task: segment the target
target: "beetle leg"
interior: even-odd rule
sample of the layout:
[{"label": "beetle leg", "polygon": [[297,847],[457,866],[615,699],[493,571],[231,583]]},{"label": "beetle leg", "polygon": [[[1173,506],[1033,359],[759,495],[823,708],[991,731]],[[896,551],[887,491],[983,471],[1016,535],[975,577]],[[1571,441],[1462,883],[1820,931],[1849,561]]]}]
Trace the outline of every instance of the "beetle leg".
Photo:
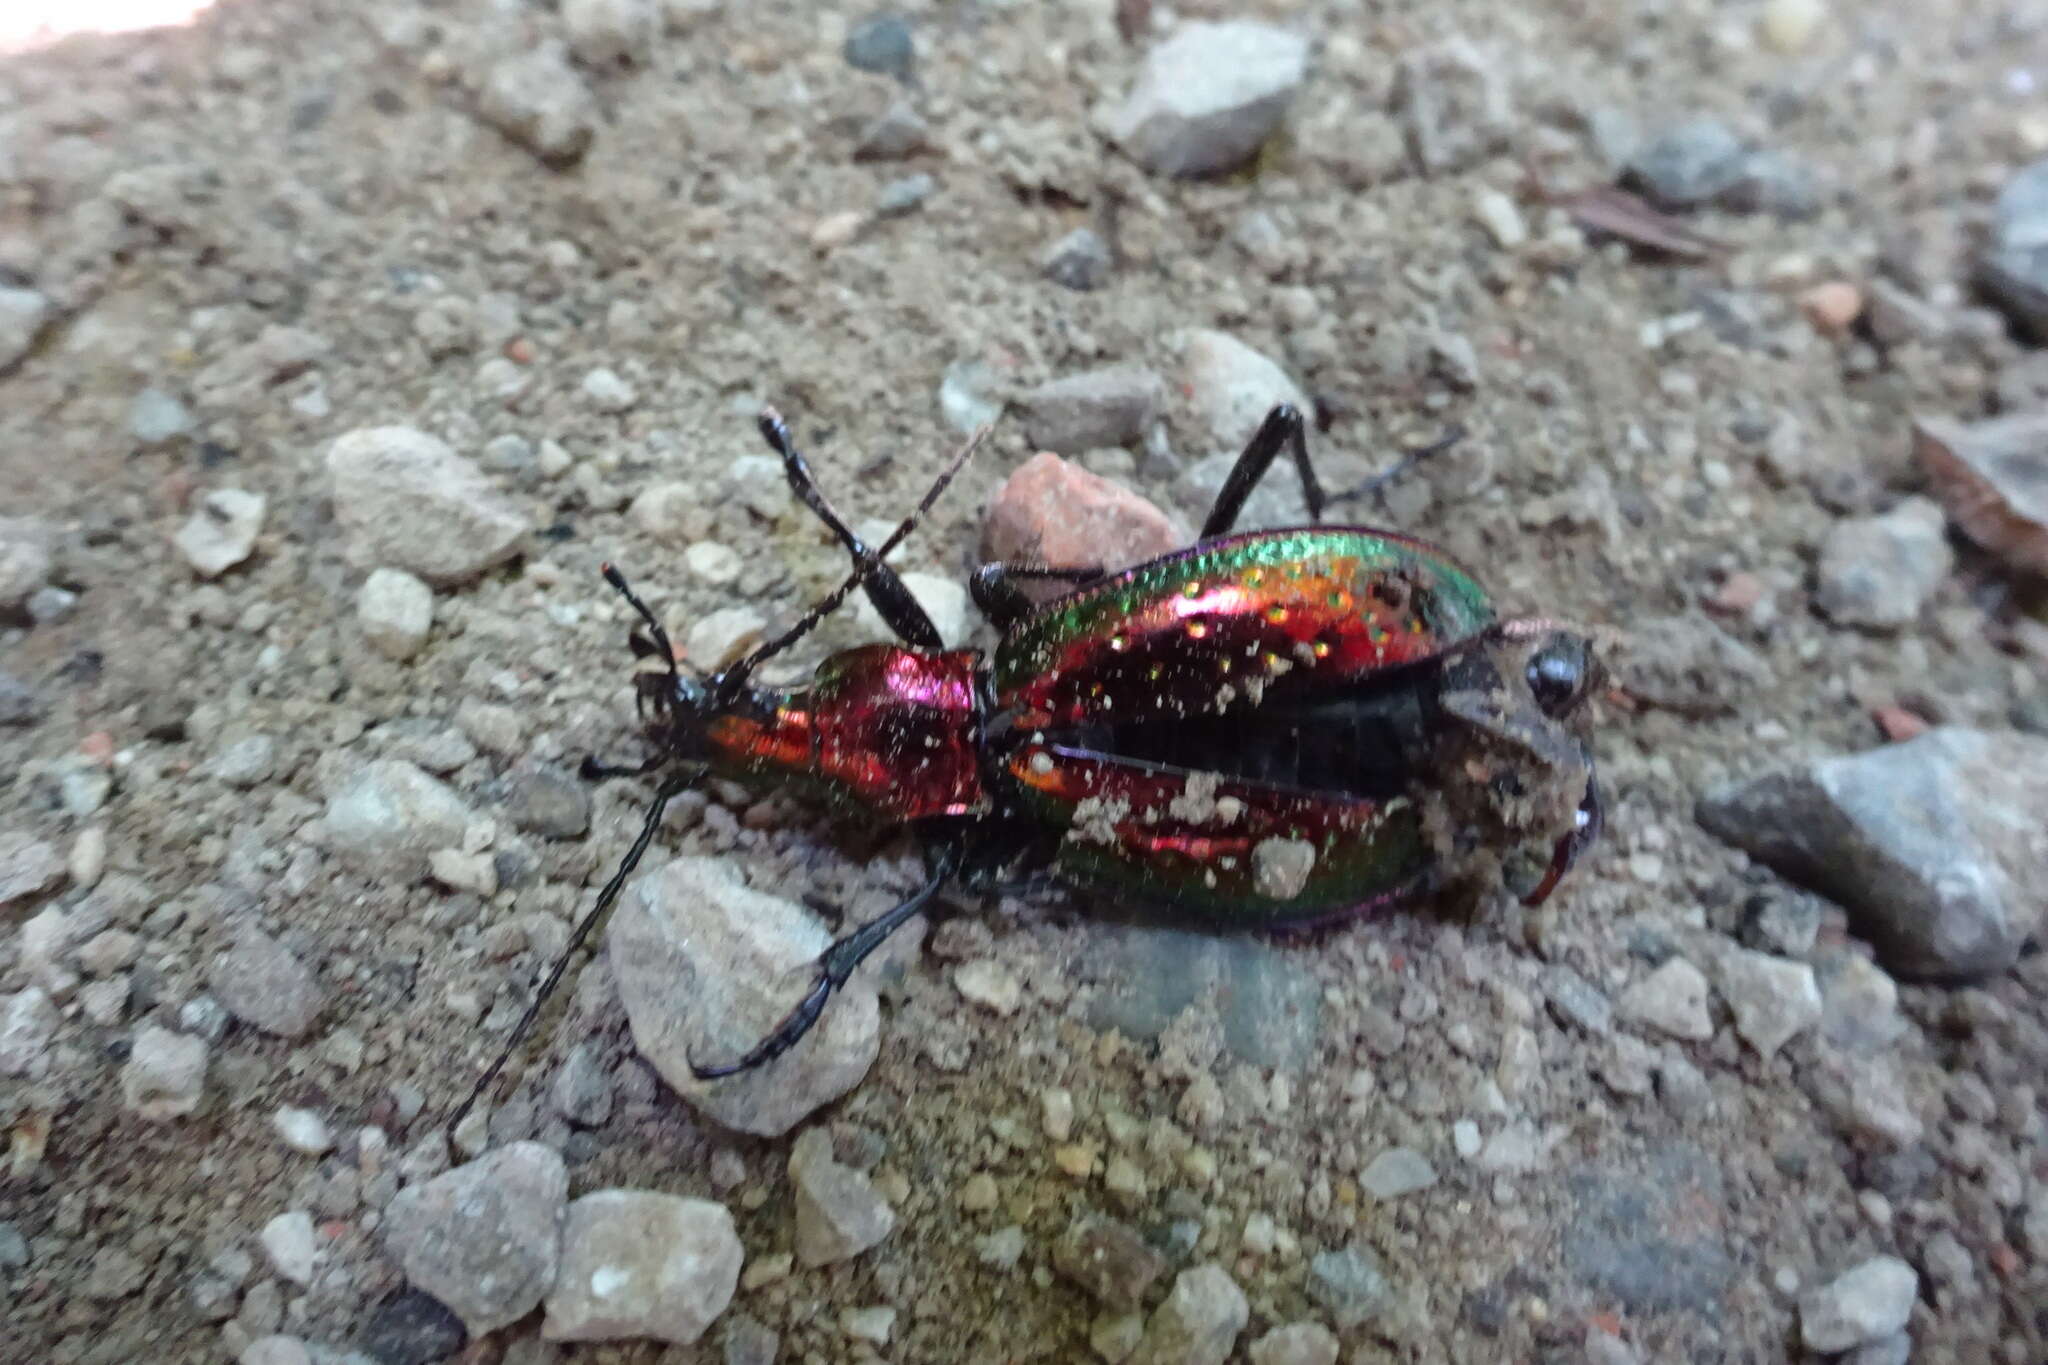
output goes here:
[{"label": "beetle leg", "polygon": [[638,764],[618,765],[603,762],[592,755],[587,755],[579,766],[578,774],[584,781],[599,781],[625,777],[642,776],[663,765],[668,759],[668,755],[657,753]]},{"label": "beetle leg", "polygon": [[914,648],[936,651],[945,647],[931,619],[893,570],[845,524],[819,490],[807,462],[795,447],[785,421],[772,407],[762,412],[758,424],[765,441],[782,459],[792,492],[823,522],[848,551],[857,569],[865,569],[864,590],[887,626],[899,638]]},{"label": "beetle leg", "polygon": [[920,912],[957,870],[962,856],[958,844],[947,844],[938,851],[928,881],[901,904],[834,942],[817,960],[815,981],[803,1000],[754,1048],[735,1061],[713,1065],[689,1064],[698,1080],[712,1080],[751,1070],[783,1055],[796,1045],[819,1020],[832,994],[844,986],[858,966],[906,922]]},{"label": "beetle leg", "polygon": [[1248,498],[1284,447],[1289,449],[1300,474],[1310,522],[1319,524],[1326,498],[1308,455],[1302,414],[1290,403],[1277,404],[1267,415],[1235,462],[1203,525],[1198,539],[1206,540],[1225,534],[1233,527]]},{"label": "beetle leg", "polygon": [[451,1137],[483,1093],[491,1086],[513,1054],[532,1029],[542,1009],[560,983],[571,960],[596,927],[607,918],[627,880],[641,860],[656,833],[668,803],[693,785],[702,775],[701,769],[669,777],[657,790],[637,838],[612,877],[601,890],[591,911],[580,921],[494,1061],[447,1124]]},{"label": "beetle leg", "polygon": [[1329,496],[1326,504],[1347,502],[1378,494],[1384,488],[1404,476],[1420,461],[1448,449],[1462,439],[1465,434],[1463,427],[1453,425],[1441,436],[1428,444],[1406,452],[1393,466],[1371,477],[1355,488]]},{"label": "beetle leg", "polygon": [[1023,563],[992,562],[980,565],[972,572],[969,582],[970,594],[985,618],[999,630],[1005,630],[1035,609],[1037,604],[1018,587],[1015,579],[1062,580],[1078,586],[1104,576],[1105,570],[1100,566],[1080,566],[1068,567]]}]

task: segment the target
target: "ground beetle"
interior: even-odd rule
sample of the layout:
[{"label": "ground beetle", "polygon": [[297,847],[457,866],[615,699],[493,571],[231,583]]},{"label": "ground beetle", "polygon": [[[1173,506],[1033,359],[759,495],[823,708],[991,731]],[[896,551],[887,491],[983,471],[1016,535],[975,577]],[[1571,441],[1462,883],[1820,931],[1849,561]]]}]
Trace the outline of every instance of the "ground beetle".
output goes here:
[{"label": "ground beetle", "polygon": [[[796,493],[852,555],[854,573],[788,630],[721,672],[703,677],[681,667],[660,622],[610,564],[603,575],[635,610],[636,697],[654,753],[636,768],[584,764],[588,778],[667,770],[641,832],[462,1112],[490,1085],[649,845],[668,801],[709,775],[772,789],[800,783],[838,806],[914,827],[926,852],[927,880],[907,901],[836,941],[818,960],[814,985],[780,1025],[742,1058],[692,1067],[702,1080],[753,1069],[794,1047],[859,964],[951,881],[986,890],[1035,869],[1070,887],[1148,903],[1219,928],[1275,928],[1353,915],[1456,882],[1495,881],[1532,904],[1544,899],[1601,828],[1587,703],[1602,676],[1588,637],[1546,620],[1498,620],[1482,587],[1435,546],[1383,530],[1319,525],[1329,502],[1308,459],[1302,415],[1286,404],[1270,412],[1237,461],[1192,547],[1124,570],[987,564],[972,575],[973,598],[1002,636],[994,654],[946,649],[929,618],[885,561],[974,450],[970,441],[883,546],[867,547],[824,500],[781,418],[769,410],[758,423]],[[777,690],[753,684],[757,667],[798,640],[859,589],[900,641],[832,654],[804,687]],[[1311,526],[1230,535],[1246,499],[1283,450],[1298,466]],[[1020,586],[1029,579],[1067,581],[1071,590],[1040,606]]]}]

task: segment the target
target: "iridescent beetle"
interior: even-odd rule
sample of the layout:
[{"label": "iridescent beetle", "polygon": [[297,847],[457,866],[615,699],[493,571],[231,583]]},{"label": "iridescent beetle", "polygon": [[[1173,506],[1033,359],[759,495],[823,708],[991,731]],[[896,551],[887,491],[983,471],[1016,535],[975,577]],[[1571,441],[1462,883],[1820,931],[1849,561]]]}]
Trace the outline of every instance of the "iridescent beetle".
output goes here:
[{"label": "iridescent beetle", "polygon": [[[903,903],[833,943],[816,964],[815,984],[780,1024],[741,1058],[692,1067],[706,1081],[754,1068],[795,1046],[860,963],[952,881],[982,889],[1036,868],[1073,889],[1144,901],[1220,929],[1296,926],[1387,906],[1452,881],[1496,880],[1531,905],[1545,899],[1601,830],[1587,703],[1603,675],[1587,636],[1545,620],[1499,620],[1479,583],[1429,543],[1375,529],[1319,526],[1229,535],[1250,493],[1284,449],[1298,466],[1312,524],[1329,502],[1310,464],[1301,414],[1276,406],[1240,455],[1192,547],[1120,571],[990,563],[972,575],[973,598],[1002,636],[991,660],[976,650],[947,650],[927,615],[885,562],[974,450],[970,442],[880,548],[865,546],[825,501],[779,415],[767,411],[758,424],[798,495],[852,555],[854,573],[791,628],[717,675],[684,671],[659,621],[609,564],[603,575],[642,618],[628,640],[640,664],[634,685],[654,754],[637,768],[584,764],[590,778],[668,769],[638,837],[462,1112],[490,1085],[643,855],[671,798],[710,775],[770,790],[801,782],[841,807],[914,827],[925,850],[927,881]],[[802,637],[859,589],[902,643],[869,645],[828,656],[805,686],[775,690],[753,684],[758,666]],[[1037,606],[1020,585],[1031,578],[1069,581],[1066,594]]]}]

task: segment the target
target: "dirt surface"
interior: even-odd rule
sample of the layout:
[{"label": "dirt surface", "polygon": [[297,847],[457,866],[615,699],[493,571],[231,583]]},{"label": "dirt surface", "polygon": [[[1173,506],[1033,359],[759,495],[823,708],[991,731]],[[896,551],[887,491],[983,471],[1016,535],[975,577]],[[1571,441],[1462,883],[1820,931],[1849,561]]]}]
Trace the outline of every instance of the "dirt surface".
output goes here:
[{"label": "dirt surface", "polygon": [[[1600,705],[1608,836],[1540,912],[1498,903],[1457,924],[1418,910],[1293,941],[1186,940],[1091,922],[1084,903],[964,903],[885,990],[880,1059],[821,1120],[897,1209],[889,1237],[840,1265],[748,1282],[699,1346],[541,1345],[537,1316],[469,1347],[472,1359],[741,1360],[771,1331],[785,1360],[1082,1361],[1107,1306],[1054,1270],[1054,1246],[1078,1213],[1101,1212],[1148,1237],[1172,1268],[1220,1265],[1250,1300],[1237,1357],[1278,1324],[1323,1322],[1354,1361],[1770,1361],[1800,1357],[1801,1296],[1878,1253],[1915,1267],[1914,1362],[2048,1361],[2047,977],[2040,954],[1972,985],[1891,986],[1833,906],[1791,889],[1698,829],[1698,793],[1794,758],[1877,746],[1873,707],[1998,731],[2038,693],[2041,664],[2000,651],[1988,626],[2013,585],[1968,548],[1896,630],[1847,629],[1814,609],[1815,559],[1830,528],[1918,492],[1911,415],[1983,416],[2026,353],[1969,294],[1970,250],[2006,177],[2047,149],[2048,33],[2010,4],[1838,4],[1792,54],[1764,44],[1751,6],[1245,5],[1316,44],[1285,129],[1246,171],[1198,183],[1150,175],[1092,131],[1090,108],[1127,90],[1139,58],[1105,3],[908,5],[915,65],[899,79],[846,61],[862,9],[683,1],[620,57],[571,67],[594,103],[589,148],[547,161],[503,134],[478,93],[493,65],[563,31],[540,4],[228,3],[188,29],[70,43],[0,61],[0,281],[44,296],[50,319],[0,378],[0,510],[49,542],[48,596],[0,630],[0,669],[35,693],[32,717],[0,729],[0,833],[72,864],[0,906],[0,995],[44,990],[53,1012],[0,1092],[16,1155],[0,1186],[0,1358],[61,1361],[223,1360],[278,1332],[340,1360],[405,1279],[383,1242],[366,1126],[413,1153],[481,1072],[546,959],[638,829],[641,783],[596,787],[588,834],[550,838],[512,816],[522,771],[637,755],[622,610],[595,572],[616,560],[682,630],[732,606],[784,623],[844,571],[837,549],[761,475],[753,412],[778,404],[849,522],[892,523],[960,443],[938,400],[949,368],[979,361],[995,397],[1077,371],[1134,363],[1165,377],[1165,440],[1081,459],[1199,523],[1196,463],[1222,453],[1182,372],[1180,332],[1219,328],[1279,363],[1336,417],[1313,441],[1332,485],[1347,485],[1455,421],[1469,437],[1395,486],[1375,516],[1446,546],[1513,609],[1631,632],[1671,617],[1634,676],[1673,707]],[[638,1060],[601,962],[491,1122],[494,1142],[532,1134],[567,1154],[572,1196],[615,1185],[716,1198],[732,1208],[751,1268],[792,1247],[789,1139],[736,1138],[697,1116]],[[368,646],[327,454],[341,434],[395,423],[445,440],[531,528],[518,555],[434,589],[432,631],[402,662]],[[1728,249],[1691,263],[1585,240],[1533,194],[1612,182],[1616,138],[1710,115],[1811,178],[1810,215],[1707,209],[1686,220]],[[910,850],[720,789],[671,820],[655,853],[730,856],[756,888],[866,919],[915,884]],[[1714,980],[1759,897],[1820,929],[1785,954],[1813,964],[1826,1010],[1766,1058],[1710,993],[1704,1037],[1645,1023],[1676,959]],[[463,871],[338,857],[328,802],[362,763],[400,756],[436,771],[470,808]],[[1461,33],[1512,111],[1496,143],[1423,174],[1396,74],[1403,54]],[[218,958],[252,924],[312,971],[321,1009],[294,1037],[221,1015]],[[1033,450],[1011,418],[902,551],[901,566],[964,582],[991,493]],[[206,1079],[191,1112],[154,1120],[122,1082],[150,1025],[206,1040]],[[1942,320],[1919,334],[1826,333],[1800,306],[1814,284],[1885,280]],[[220,489],[267,499],[251,554],[206,580],[173,536]],[[583,1041],[616,1099],[601,1124],[571,1126],[547,1104],[549,1079]],[[1040,269],[1051,244],[1087,225],[1113,248],[1102,288],[1067,289]],[[312,1211],[319,1256],[308,1284],[280,1276],[257,1234],[290,1210]],[[855,159],[864,128],[901,99],[928,120],[930,146],[897,160]],[[963,999],[955,970],[992,957],[1024,987],[1011,1015]],[[1426,1160],[1435,1183],[1378,1199],[1374,1159],[1402,1147]],[[337,1138],[322,1156],[279,1140],[279,1107],[312,1109]],[[1513,201],[1529,240],[1506,248],[1474,212],[1484,189]],[[925,173],[930,193],[901,213],[871,213],[892,184]],[[738,574],[684,566],[700,541],[736,551]],[[147,427],[146,389],[190,415],[168,436]],[[863,638],[849,610],[794,662]],[[1045,1136],[1046,1091],[1072,1094],[1072,1134]],[[994,1265],[981,1238],[1021,1227],[1022,1259]],[[1216,981],[1182,1011],[1173,987]]]}]

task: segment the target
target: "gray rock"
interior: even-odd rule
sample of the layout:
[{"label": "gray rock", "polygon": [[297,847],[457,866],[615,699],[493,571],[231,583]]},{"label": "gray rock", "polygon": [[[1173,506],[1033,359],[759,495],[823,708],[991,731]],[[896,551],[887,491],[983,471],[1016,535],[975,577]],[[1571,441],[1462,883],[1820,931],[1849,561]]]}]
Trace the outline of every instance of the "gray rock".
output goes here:
[{"label": "gray rock", "polygon": [[684,857],[631,883],[622,897],[608,935],[608,953],[637,1047],[674,1090],[700,1112],[732,1129],[766,1136],[785,1134],[811,1112],[845,1094],[864,1077],[879,1048],[879,1005],[865,970],[834,995],[818,1024],[774,1066],[711,1082],[696,1080],[689,1058],[709,1060],[741,1056],[777,1025],[812,982],[811,966],[832,940],[822,925],[799,905],[744,887],[732,865],[714,858]]},{"label": "gray rock", "polygon": [[1392,1291],[1376,1259],[1367,1250],[1354,1246],[1320,1253],[1311,1258],[1304,1287],[1309,1297],[1328,1311],[1339,1332],[1350,1330],[1388,1310],[1393,1301]]},{"label": "gray rock", "polygon": [[930,134],[926,121],[908,101],[899,100],[862,131],[854,151],[856,161],[880,161],[901,160],[927,148]]},{"label": "gray rock", "polygon": [[893,76],[900,80],[909,80],[915,65],[914,35],[908,22],[900,16],[880,11],[862,20],[849,30],[842,51],[844,60],[855,69]]},{"label": "gray rock", "polygon": [[1131,1365],[1223,1365],[1231,1354],[1237,1338],[1249,1321],[1249,1303],[1241,1289],[1219,1265],[1203,1264],[1180,1273],[1171,1292],[1151,1316],[1136,1352],[1130,1357]]},{"label": "gray rock", "polygon": [[309,1211],[301,1209],[280,1214],[268,1221],[259,1235],[259,1241],[273,1269],[283,1278],[303,1287],[311,1285],[317,1253],[312,1216]]},{"label": "gray rock", "polygon": [[79,594],[68,590],[51,586],[44,586],[31,594],[24,605],[31,620],[38,625],[53,624],[68,617],[77,605]]},{"label": "gray rock", "polygon": [[1822,546],[1814,604],[1837,623],[1889,629],[1911,622],[1951,572],[1955,558],[1945,535],[1945,518],[1940,506],[1928,498],[1912,497],[1882,516],[1837,521]]},{"label": "gray rock", "polygon": [[584,1341],[647,1338],[678,1344],[694,1343],[731,1302],[744,1256],[731,1214],[719,1203],[647,1191],[612,1189],[591,1193],[570,1203],[562,1229],[560,1266],[554,1287],[546,1297],[543,1336],[552,1341]]},{"label": "gray rock", "polygon": [[1866,1344],[1841,1357],[1841,1365],[1908,1365],[1911,1355],[1911,1335],[1903,1331]]},{"label": "gray rock", "polygon": [[1223,1049],[1243,1062],[1295,1072],[1315,1056],[1322,1005],[1322,989],[1290,950],[1248,936],[1105,924],[1090,926],[1091,944],[1083,969],[1088,978],[1114,987],[1096,992],[1087,1010],[1091,1028],[1116,1030],[1131,1038],[1155,1039],[1191,1006],[1211,995],[1221,1016]]},{"label": "gray rock", "polygon": [[313,1365],[313,1356],[306,1343],[297,1337],[286,1334],[271,1334],[252,1341],[237,1355],[237,1365]]},{"label": "gray rock", "polygon": [[1732,1010],[1736,1031],[1761,1056],[1769,1058],[1788,1041],[1818,1022],[1822,1013],[1822,1001],[1812,968],[1808,964],[1732,947],[1721,954],[1717,966],[1720,991]]},{"label": "gray rock", "polygon": [[595,66],[628,61],[644,65],[662,29],[662,13],[654,0],[564,0],[559,10],[570,49],[579,60]]},{"label": "gray rock", "polygon": [[414,881],[428,873],[428,854],[439,848],[458,847],[475,816],[470,807],[451,789],[412,764],[390,758],[367,763],[327,803],[325,818],[329,846],[345,860],[367,872],[398,881]]},{"label": "gray rock", "polygon": [[[455,1355],[465,1345],[467,1334],[460,1319],[431,1297],[415,1289],[399,1292],[376,1307],[355,1343],[358,1351],[380,1365],[427,1365]],[[503,1365],[512,1365],[521,1357],[517,1341],[504,1352]],[[557,1365],[552,1353],[537,1362],[529,1357],[525,1365]],[[333,1362],[333,1365],[358,1365],[354,1360]]]},{"label": "gray rock", "polygon": [[27,1076],[37,1071],[55,1035],[60,1015],[50,995],[41,987],[31,985],[16,993],[0,997],[0,1075]]},{"label": "gray rock", "polygon": [[1283,29],[1246,20],[1221,23],[1188,22],[1151,50],[1128,97],[1105,117],[1106,131],[1134,160],[1155,173],[1180,177],[1206,176],[1229,171],[1248,161],[1278,128],[1306,75],[1309,46],[1305,38]]},{"label": "gray rock", "polygon": [[[40,696],[32,686],[10,673],[0,672],[0,726],[17,727],[29,726],[39,721],[43,713],[43,704]],[[0,883],[4,883],[4,873],[0,873]],[[4,903],[5,896],[0,894],[0,903]]]},{"label": "gray rock", "polygon": [[1517,124],[1506,83],[1497,65],[1472,43],[1460,35],[1404,52],[1397,66],[1394,102],[1412,155],[1425,176],[1463,170],[1506,148]]},{"label": "gray rock", "polygon": [[380,567],[369,574],[357,596],[357,619],[366,643],[385,657],[399,661],[410,659],[424,645],[433,621],[433,596],[431,588],[419,578],[402,570]]},{"label": "gray rock", "polygon": [[1799,1302],[1802,1340],[1808,1350],[1826,1353],[1839,1352],[1884,1339],[1905,1328],[1918,1292],[1918,1277],[1910,1265],[1892,1256],[1877,1256],[1863,1262],[1834,1279],[1803,1294]]},{"label": "gray rock", "polygon": [[268,1033],[292,1039],[304,1035],[324,1005],[324,993],[311,971],[282,945],[251,924],[238,925],[232,947],[212,958],[206,977],[213,996],[236,1018]]},{"label": "gray rock", "polygon": [[1026,1249],[1026,1237],[1021,1226],[1013,1224],[976,1239],[974,1245],[977,1260],[994,1270],[1007,1271],[1014,1269]]},{"label": "gray rock", "polygon": [[48,297],[33,289],[0,286],[0,374],[4,374],[28,354],[52,316],[52,307]]},{"label": "gray rock", "polygon": [[1822,915],[1820,903],[1808,895],[1790,891],[1757,895],[1746,904],[1740,934],[1742,942],[1750,948],[1787,957],[1802,957],[1812,950],[1817,939]]},{"label": "gray rock", "polygon": [[0,517],[0,611],[11,611],[21,607],[31,594],[43,586],[51,570],[55,532],[47,523],[34,518],[18,517]]},{"label": "gray rock", "polygon": [[596,1045],[582,1042],[571,1050],[556,1075],[549,1096],[556,1113],[577,1126],[590,1128],[601,1127],[610,1116],[613,1100],[611,1079],[600,1064]]},{"label": "gray rock", "polygon": [[879,219],[906,215],[918,209],[937,189],[936,179],[928,173],[921,172],[894,180],[885,185],[878,194],[874,212]]},{"label": "gray rock", "polygon": [[268,505],[264,496],[236,489],[218,489],[201,497],[193,514],[174,536],[174,543],[193,570],[202,578],[213,578],[245,560],[253,550]]},{"label": "gray rock", "polygon": [[1051,1246],[1052,1268],[1108,1308],[1124,1310],[1140,1307],[1151,1285],[1167,1268],[1166,1260],[1133,1229],[1117,1221],[1086,1213],[1074,1220]]},{"label": "gray rock", "polygon": [[1914,978],[1967,979],[2005,970],[2043,919],[2038,871],[2048,853],[2048,832],[2028,814],[2048,807],[2048,739],[1940,726],[1919,738],[1859,755],[1815,760],[1793,769],[1725,787],[1702,798],[1696,814],[1707,831],[1847,908],[1853,929],[1873,942],[1891,973]]},{"label": "gray rock", "polygon": [[247,789],[267,781],[275,771],[277,755],[277,742],[268,734],[250,733],[231,737],[215,756],[209,768],[213,776],[231,786]]},{"label": "gray rock", "polygon": [[139,393],[131,405],[129,423],[130,434],[139,442],[147,446],[160,445],[192,433],[197,425],[195,417],[175,396],[157,388],[146,388]]},{"label": "gray rock", "polygon": [[1396,1147],[1382,1152],[1371,1161],[1360,1175],[1358,1184],[1376,1199],[1387,1200],[1428,1188],[1437,1182],[1437,1173],[1426,1157],[1410,1148]]},{"label": "gray rock", "polygon": [[1718,199],[1743,183],[1750,150],[1738,136],[1719,121],[1709,118],[1695,118],[1661,130],[1635,149],[1621,182],[1661,209],[1678,210],[1694,208]]},{"label": "gray rock", "polygon": [[[1274,406],[1288,402],[1306,415],[1313,407],[1303,392],[1275,362],[1227,333],[1196,328],[1180,338],[1182,391],[1187,395],[1187,416],[1200,447],[1218,457],[1233,461]],[[1298,488],[1291,488],[1286,506],[1299,518],[1302,504]]]},{"label": "gray rock", "polygon": [[1107,242],[1091,228],[1081,227],[1073,230],[1051,244],[1040,258],[1040,269],[1047,279],[1066,288],[1078,291],[1090,291],[1101,287],[1107,282],[1114,265],[1113,255]]},{"label": "gray rock", "polygon": [[1811,170],[1803,163],[1774,147],[1750,150],[1742,159],[1736,181],[1715,198],[1719,206],[1735,212],[1768,214],[1787,221],[1807,220],[1818,214],[1822,205],[1821,191]]},{"label": "gray rock", "polygon": [[2038,160],[2019,171],[2008,182],[1996,200],[1992,237],[1978,265],[1978,280],[1991,299],[2009,316],[2017,328],[2037,341],[2048,341],[2048,159]]},{"label": "gray rock", "polygon": [[1253,1342],[1248,1351],[1251,1365],[1336,1365],[1340,1347],[1338,1339],[1327,1328],[1316,1322],[1297,1322],[1274,1328]]},{"label": "gray rock", "polygon": [[61,885],[66,874],[65,860],[53,845],[18,832],[0,833],[0,908],[5,908],[41,895]]},{"label": "gray rock", "polygon": [[780,1351],[781,1340],[778,1334],[756,1319],[740,1313],[727,1318],[722,1338],[722,1365],[775,1365]]},{"label": "gray rock", "polygon": [[1661,1313],[1677,1309],[1710,1312],[1733,1282],[1737,1267],[1726,1247],[1722,1210],[1727,1207],[1719,1167],[1705,1152],[1687,1143],[1673,1143],[1652,1153],[1646,1166],[1589,1163],[1574,1170],[1564,1183],[1575,1206],[1568,1217],[1560,1267],[1579,1281],[1636,1313]]},{"label": "gray rock", "polygon": [[1630,985],[1619,1000],[1619,1012],[1624,1019],[1676,1038],[1699,1041],[1712,1037],[1713,1025],[1708,1006],[1710,988],[1704,973],[1683,958],[1673,957],[1647,976]]},{"label": "gray rock", "polygon": [[1849,1053],[1875,1054],[1891,1046],[1907,1028],[1907,1022],[1898,1010],[1898,989],[1894,980],[1861,954],[1837,950],[1817,965],[1816,975],[1822,997],[1821,1033],[1831,1044]]},{"label": "gray rock", "polygon": [[814,1267],[845,1261],[879,1244],[894,1228],[897,1216],[863,1172],[835,1161],[829,1132],[815,1126],[798,1137],[788,1161],[795,1198],[795,1252],[801,1264]]},{"label": "gray rock", "polygon": [[595,136],[599,111],[595,94],[558,48],[547,46],[501,60],[486,75],[478,95],[478,109],[483,120],[551,165],[566,167],[581,159]]},{"label": "gray rock", "polygon": [[571,775],[539,763],[529,763],[514,769],[506,778],[504,804],[509,817],[519,829],[551,839],[576,839],[587,833],[591,817],[591,797],[586,785]]},{"label": "gray rock", "polygon": [[535,1142],[516,1142],[430,1180],[401,1190],[385,1209],[382,1230],[385,1245],[413,1285],[453,1310],[474,1337],[517,1321],[538,1304],[556,1281],[566,1214],[567,1171],[559,1155]]},{"label": "gray rock", "polygon": [[208,1057],[205,1041],[152,1025],[139,1029],[119,1078],[123,1099],[128,1108],[145,1120],[161,1123],[196,1111],[202,1098]]},{"label": "gray rock", "polygon": [[1138,442],[1157,416],[1164,397],[1164,383],[1157,374],[1139,365],[1119,365],[1075,374],[1043,383],[1019,397],[1028,439],[1037,448],[1068,456],[1103,447],[1124,446]]},{"label": "gray rock", "polygon": [[1545,996],[1553,1011],[1560,1019],[1593,1036],[1604,1036],[1611,1030],[1613,1007],[1604,994],[1573,969],[1558,964],[1548,969],[1543,978]]},{"label": "gray rock", "polygon": [[389,426],[355,430],[336,439],[327,458],[337,520],[358,563],[404,569],[437,586],[464,582],[519,554],[528,528],[525,516],[473,465],[436,438],[411,427]]}]

